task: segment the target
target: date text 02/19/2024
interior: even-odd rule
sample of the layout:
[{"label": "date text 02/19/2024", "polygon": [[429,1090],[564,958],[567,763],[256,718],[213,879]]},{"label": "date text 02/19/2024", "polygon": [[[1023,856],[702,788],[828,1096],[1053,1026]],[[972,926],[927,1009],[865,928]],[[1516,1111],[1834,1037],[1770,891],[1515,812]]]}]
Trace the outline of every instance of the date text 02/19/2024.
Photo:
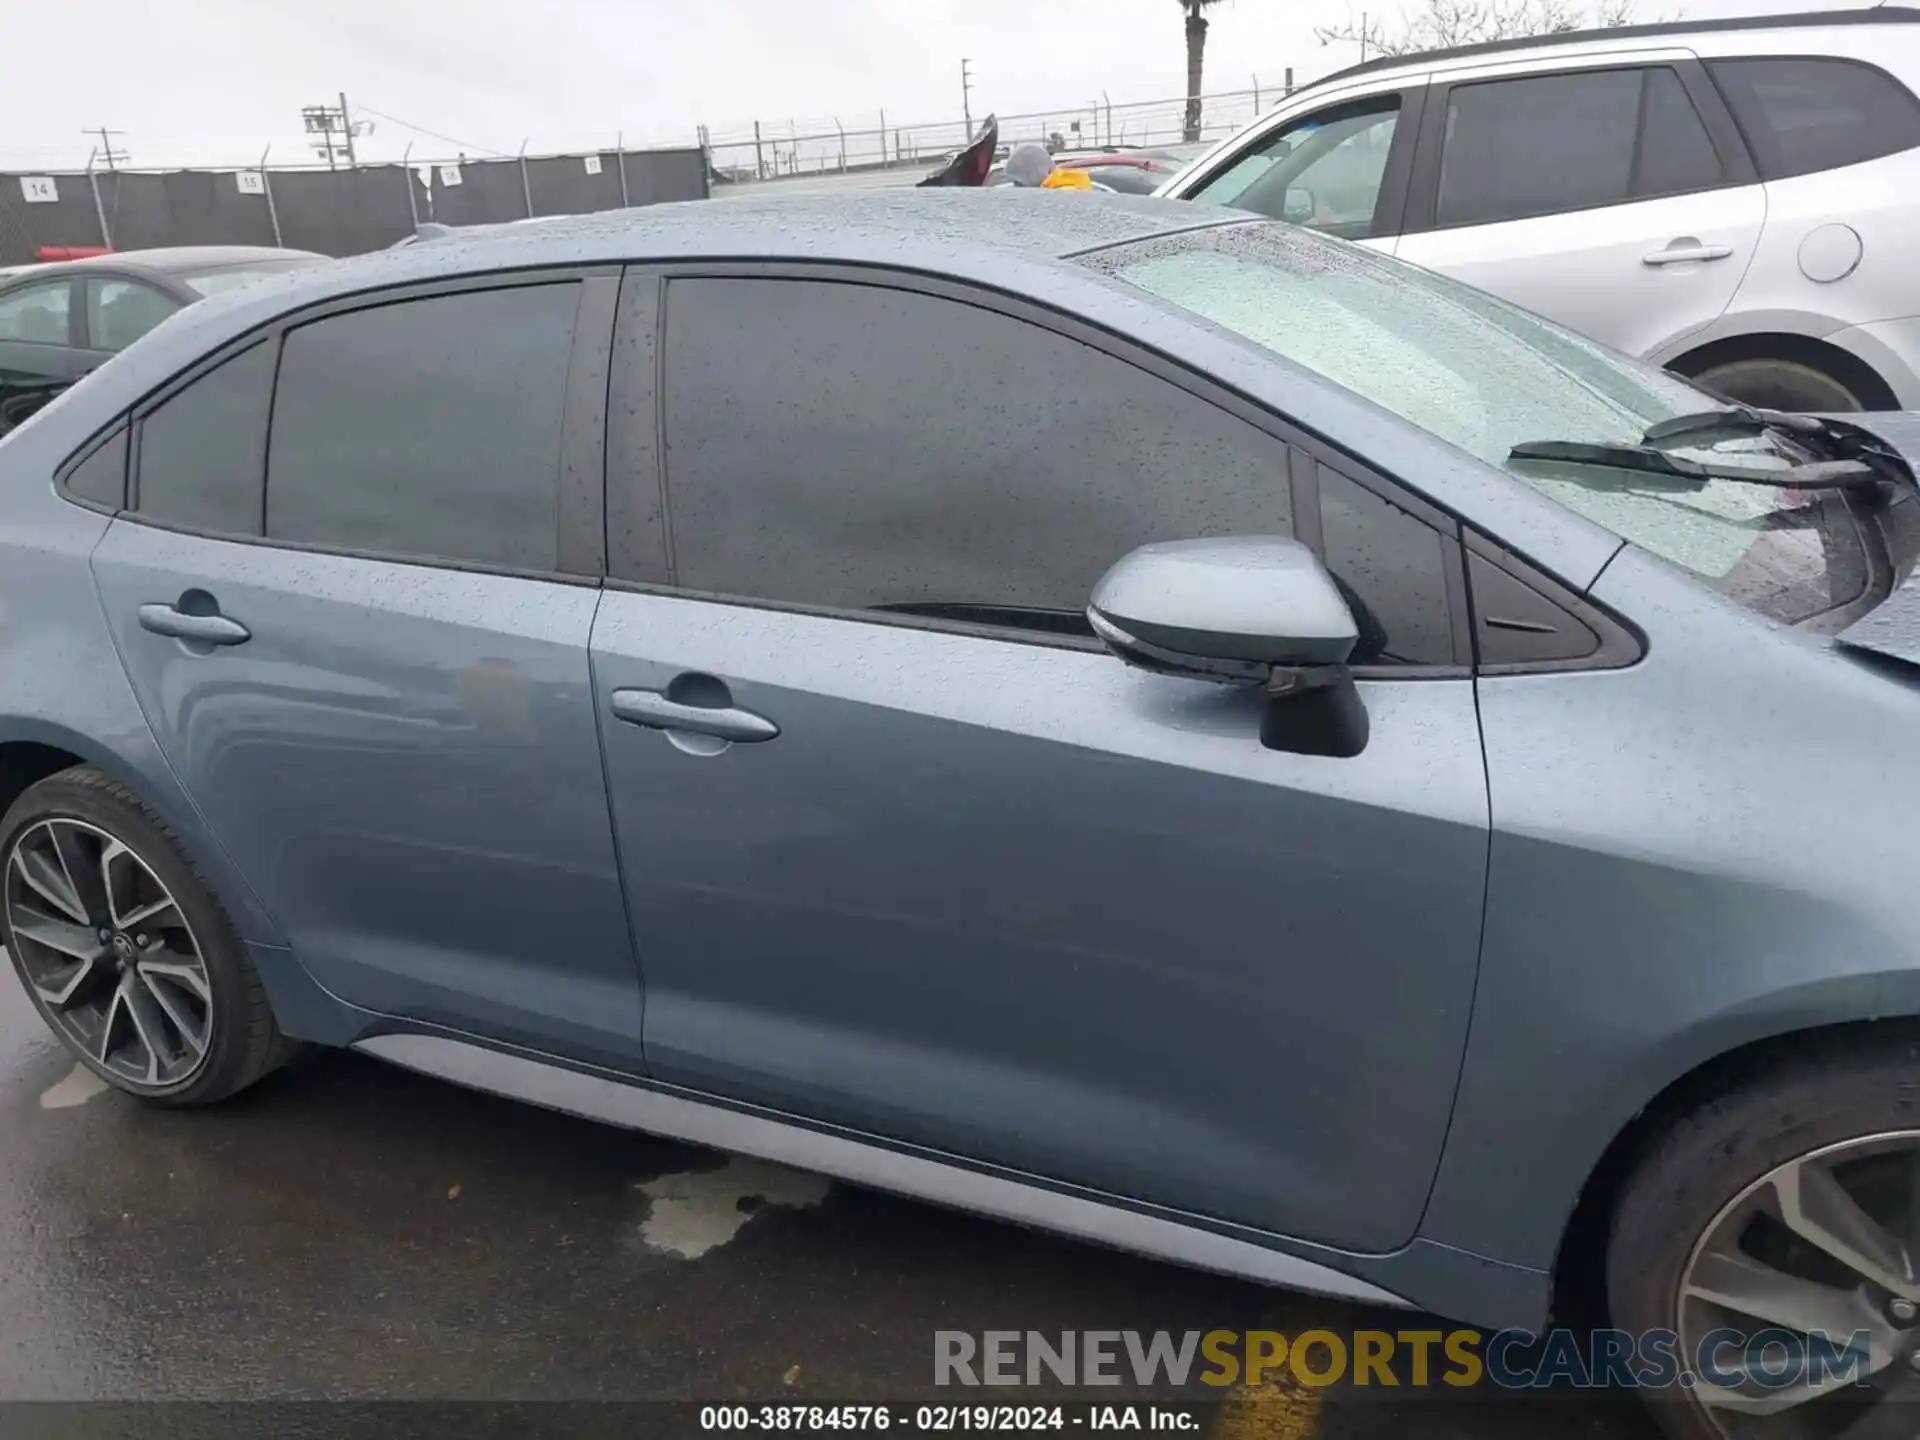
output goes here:
[{"label": "date text 02/19/2024", "polygon": [[700,1426],[703,1431],[902,1431],[937,1433],[1003,1431],[1131,1431],[1196,1432],[1201,1426],[1196,1407],[1141,1404],[1022,1405],[773,1405],[715,1405],[701,1407]]}]

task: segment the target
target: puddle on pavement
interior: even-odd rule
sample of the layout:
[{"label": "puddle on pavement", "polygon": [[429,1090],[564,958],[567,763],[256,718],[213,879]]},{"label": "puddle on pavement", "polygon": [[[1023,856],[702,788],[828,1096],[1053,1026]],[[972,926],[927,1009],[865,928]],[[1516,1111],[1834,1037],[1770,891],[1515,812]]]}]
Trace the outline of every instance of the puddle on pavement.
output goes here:
[{"label": "puddle on pavement", "polygon": [[694,1260],[731,1241],[764,1207],[809,1208],[822,1203],[831,1185],[825,1177],[746,1157],[734,1157],[718,1169],[664,1175],[636,1186],[652,1202],[640,1236],[651,1248]]},{"label": "puddle on pavement", "polygon": [[84,1065],[76,1062],[71,1072],[41,1094],[39,1102],[43,1109],[61,1109],[79,1106],[108,1091],[108,1084]]}]

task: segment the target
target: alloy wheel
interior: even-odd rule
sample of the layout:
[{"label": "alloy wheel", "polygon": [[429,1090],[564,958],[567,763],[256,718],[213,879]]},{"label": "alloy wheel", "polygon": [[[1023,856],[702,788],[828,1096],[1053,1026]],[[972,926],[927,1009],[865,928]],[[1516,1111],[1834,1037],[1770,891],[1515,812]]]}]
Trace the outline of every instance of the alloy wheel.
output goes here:
[{"label": "alloy wheel", "polygon": [[[1688,1365],[1712,1350],[1714,1372],[1699,1375],[1691,1393],[1719,1434],[1730,1440],[1863,1440],[1920,1435],[1920,1319],[1920,1130],[1868,1136],[1819,1149],[1774,1168],[1723,1208],[1697,1242],[1680,1279],[1677,1309],[1681,1359]],[[1742,1342],[1715,1336],[1740,1332]]]},{"label": "alloy wheel", "polygon": [[214,1020],[210,978],[197,937],[174,896],[140,855],[107,831],[81,821],[63,818],[42,820],[21,832],[6,859],[4,903],[16,963],[51,1024],[78,1054],[127,1089],[159,1093],[182,1087],[202,1068],[211,1048]]}]

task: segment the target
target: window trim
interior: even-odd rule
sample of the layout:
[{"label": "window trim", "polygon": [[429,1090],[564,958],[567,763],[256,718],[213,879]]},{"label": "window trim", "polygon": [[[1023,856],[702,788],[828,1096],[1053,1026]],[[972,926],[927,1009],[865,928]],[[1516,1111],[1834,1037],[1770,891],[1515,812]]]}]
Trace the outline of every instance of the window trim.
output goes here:
[{"label": "window trim", "polygon": [[[1697,62],[1702,86],[1710,92],[1717,107],[1724,112],[1727,124],[1751,167],[1756,183],[1760,180],[1757,148],[1738,119],[1711,66],[1721,64],[1779,61],[1820,62],[1855,67],[1875,74],[1904,96],[1920,116],[1920,95],[1889,70],[1870,61],[1847,55],[1808,53],[1770,53],[1760,54],[1715,54]],[[1827,166],[1770,179],[1765,183],[1783,183],[1809,176],[1829,174],[1835,170],[1878,161],[1920,149],[1920,144],[1835,166]]]},{"label": "window trim", "polygon": [[1328,103],[1300,111],[1261,133],[1253,143],[1224,155],[1217,164],[1181,187],[1182,198],[1189,199],[1252,154],[1261,152],[1297,126],[1334,111],[1398,98],[1399,116],[1383,170],[1373,218],[1366,239],[1388,239],[1404,232],[1416,163],[1418,139],[1423,132],[1430,85],[1424,77],[1416,77],[1406,83],[1330,99]]},{"label": "window trim", "polygon": [[1475,676],[1490,678],[1626,669],[1638,663],[1645,655],[1647,642],[1643,631],[1621,615],[1539,569],[1489,535],[1470,526],[1462,526],[1463,550],[1484,560],[1591,630],[1601,642],[1592,654],[1578,658],[1483,663],[1479,657],[1480,617],[1478,604],[1471,607]]},{"label": "window trim", "polygon": [[[1436,79],[1431,83],[1409,187],[1403,235],[1513,224],[1634,205],[1653,204],[1694,195],[1712,193],[1759,183],[1753,160],[1719,92],[1713,88],[1699,59],[1660,58],[1480,76],[1465,80]],[[1704,126],[1722,170],[1717,183],[1645,196],[1631,195],[1575,207],[1553,209],[1526,215],[1458,222],[1439,222],[1437,210],[1447,117],[1453,90],[1550,78],[1557,79],[1622,71],[1643,72],[1662,68],[1673,71]],[[1638,158],[1644,139],[1646,96],[1644,80],[1635,119],[1634,154]]]},{"label": "window trim", "polygon": [[[609,376],[605,452],[605,523],[608,577],[622,576],[637,584],[672,587],[674,559],[666,523],[666,495],[663,387],[665,279],[657,266],[629,266],[622,280]],[[613,483],[613,476],[631,477],[633,483]]]},{"label": "window trim", "polygon": [[[545,267],[444,277],[326,299],[286,313],[223,342],[142,395],[61,466],[62,478],[123,422],[131,427],[126,503],[116,517],[151,528],[279,550],[330,555],[439,570],[479,573],[598,586],[604,577],[605,542],[603,484],[607,373],[620,266],[600,264],[577,267]],[[261,511],[254,533],[218,531],[145,516],[137,511],[141,426],[147,416],[207,373],[260,343],[275,346],[274,396],[277,400],[279,351],[288,332],[314,321],[419,299],[545,284],[576,284],[580,290],[563,404],[556,518],[560,562],[583,568],[550,570],[288,540],[263,535],[266,473],[262,474]],[[270,465],[272,406],[270,399],[265,464]],[[86,505],[62,486],[62,498]]]},{"label": "window trim", "polygon": [[[665,555],[672,556],[671,481],[665,458],[665,319],[674,279],[772,279],[852,284],[925,295],[989,311],[1080,343],[1166,382],[1246,423],[1285,449],[1295,535],[1319,555],[1324,551],[1317,482],[1310,465],[1318,463],[1437,531],[1445,543],[1446,589],[1455,660],[1451,664],[1355,666],[1358,679],[1461,679],[1473,674],[1473,638],[1459,520],[1357,458],[1330,445],[1252,400],[1126,337],[1024,297],[951,279],[882,265],[784,261],[684,261],[630,266],[629,274],[654,277],[656,285],[653,407],[656,473],[663,491]],[[1093,639],[867,609],[826,606],[693,589],[679,584],[676,567],[663,579],[637,576],[633,557],[610,543],[607,587],[756,609],[971,635],[1014,643],[1103,653],[1107,647]],[[610,471],[608,494],[612,508],[615,482]]]}]

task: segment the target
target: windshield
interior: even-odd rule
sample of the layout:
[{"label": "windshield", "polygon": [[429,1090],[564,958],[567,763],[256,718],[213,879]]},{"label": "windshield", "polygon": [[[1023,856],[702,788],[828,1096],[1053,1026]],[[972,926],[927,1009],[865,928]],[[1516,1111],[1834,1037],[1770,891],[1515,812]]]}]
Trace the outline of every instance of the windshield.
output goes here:
[{"label": "windshield", "polygon": [[281,260],[253,262],[249,264],[180,273],[175,277],[204,298],[225,292],[267,276],[305,267],[317,261],[290,258]]},{"label": "windshield", "polygon": [[[1636,445],[1655,423],[1724,403],[1680,379],[1592,343],[1472,287],[1291,226],[1265,221],[1183,233],[1092,253],[1083,262],[1224,327],[1328,378],[1480,458],[1654,554],[1687,569],[1733,598],[1784,621],[1798,621],[1856,600],[1867,587],[1866,559],[1852,513],[1838,493],[1779,490],[1715,479],[1692,491],[1648,485],[1648,477],[1630,471],[1508,458],[1514,446],[1540,439]],[[1717,446],[1674,452],[1774,469],[1786,463],[1765,437],[1709,437]]]}]

